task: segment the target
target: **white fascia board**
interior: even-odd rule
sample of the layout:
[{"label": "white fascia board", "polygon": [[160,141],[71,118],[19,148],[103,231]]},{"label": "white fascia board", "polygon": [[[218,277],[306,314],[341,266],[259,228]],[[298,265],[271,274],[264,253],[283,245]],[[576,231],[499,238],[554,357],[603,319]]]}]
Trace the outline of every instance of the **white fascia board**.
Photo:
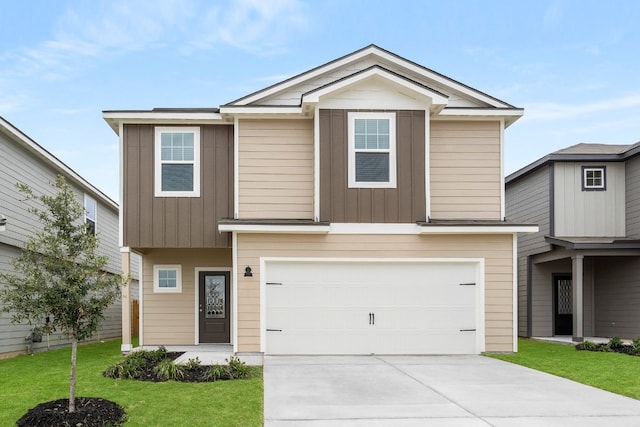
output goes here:
[{"label": "white fascia board", "polygon": [[139,124],[153,124],[157,123],[168,124],[179,124],[183,123],[192,124],[228,124],[228,122],[224,119],[220,113],[208,112],[186,112],[175,111],[171,112],[167,111],[154,112],[116,111],[104,111],[103,118],[118,135],[119,131],[119,125],[128,123]]},{"label": "white fascia board", "polygon": [[426,226],[420,226],[421,230],[418,234],[426,235],[427,234],[501,234],[524,233],[533,233],[539,231],[539,227],[537,226],[524,225],[504,226],[465,225],[457,226],[440,226],[428,225]]},{"label": "white fascia board", "polygon": [[444,108],[439,114],[440,117],[478,116],[499,117],[520,117],[524,115],[524,110],[520,109],[502,109],[468,108],[462,108],[458,109],[452,108]]},{"label": "white fascia board", "polygon": [[457,109],[453,108],[449,109],[445,108],[430,118],[433,120],[454,120],[462,118],[466,120],[489,120],[504,119],[504,128],[508,127],[524,115],[524,110],[520,109],[495,109],[473,108]]},{"label": "white fascia board", "polygon": [[329,226],[327,225],[318,226],[314,225],[295,225],[255,224],[219,224],[218,228],[220,232],[253,233],[271,233],[294,234],[327,234],[329,231]]},{"label": "white fascia board", "polygon": [[302,115],[302,107],[296,106],[261,106],[225,107],[224,106],[219,108],[222,115],[234,115],[238,114],[245,115],[279,115],[277,116],[286,115]]},{"label": "white fascia board", "polygon": [[335,92],[373,77],[378,77],[418,94],[423,97],[430,99],[432,105],[448,105],[448,97],[442,95],[419,84],[413,84],[409,81],[379,68],[373,68],[364,72],[356,74],[342,80],[330,84],[323,88],[302,96],[302,104],[311,103],[318,103],[322,96]]},{"label": "white fascia board", "polygon": [[118,204],[89,182],[45,149],[1,117],[0,118],[0,127],[10,134],[15,138],[14,142],[22,143],[30,151],[38,156],[55,169],[69,177],[84,190],[96,196],[104,204],[116,211],[120,210]]}]

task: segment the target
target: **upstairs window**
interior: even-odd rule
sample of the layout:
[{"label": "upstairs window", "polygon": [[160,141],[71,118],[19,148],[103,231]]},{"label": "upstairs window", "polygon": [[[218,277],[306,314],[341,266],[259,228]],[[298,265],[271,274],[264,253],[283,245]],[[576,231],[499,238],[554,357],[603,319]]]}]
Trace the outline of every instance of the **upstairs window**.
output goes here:
[{"label": "upstairs window", "polygon": [[348,168],[349,188],[396,188],[396,120],[395,113],[381,113],[373,112],[369,113],[351,112],[348,116],[348,141],[349,147],[348,156],[349,164]]},{"label": "upstairs window", "polygon": [[200,193],[200,129],[196,127],[156,127],[155,132],[155,197],[199,197]]},{"label": "upstairs window", "polygon": [[582,166],[582,191],[602,191],[606,190],[606,169],[604,166],[592,167],[588,167]]},{"label": "upstairs window", "polygon": [[94,235],[96,234],[97,226],[97,204],[95,200],[86,194],[84,196],[85,220],[86,227],[87,229],[87,233]]}]

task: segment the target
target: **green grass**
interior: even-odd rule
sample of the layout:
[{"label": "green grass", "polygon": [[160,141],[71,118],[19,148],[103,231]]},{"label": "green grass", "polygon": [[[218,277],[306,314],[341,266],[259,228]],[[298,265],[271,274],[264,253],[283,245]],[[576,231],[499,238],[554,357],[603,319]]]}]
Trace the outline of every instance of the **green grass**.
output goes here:
[{"label": "green grass", "polygon": [[493,354],[488,356],[545,372],[636,399],[640,399],[640,357],[616,353],[577,351],[573,346],[523,339],[519,341],[519,352],[514,354]]},{"label": "green grass", "polygon": [[[128,416],[127,426],[161,426],[178,425],[201,426],[260,426],[263,422],[263,387],[261,367],[252,367],[250,379],[207,383],[189,383],[173,382],[155,383],[104,378],[101,374],[107,366],[121,360],[119,340],[96,344],[85,345],[78,347],[77,378],[77,397],[100,397],[111,400],[123,406]],[[16,421],[30,409],[40,403],[61,398],[68,398],[68,387],[70,364],[70,348],[1,360],[0,361],[0,426],[14,426]]]}]

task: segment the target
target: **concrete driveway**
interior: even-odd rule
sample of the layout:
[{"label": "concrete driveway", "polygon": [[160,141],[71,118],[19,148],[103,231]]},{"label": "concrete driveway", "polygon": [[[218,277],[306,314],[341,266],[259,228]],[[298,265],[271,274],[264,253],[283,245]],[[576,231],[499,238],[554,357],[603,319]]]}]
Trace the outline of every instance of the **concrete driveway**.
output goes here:
[{"label": "concrete driveway", "polygon": [[266,356],[264,366],[265,427],[314,426],[445,426],[607,426],[640,426],[640,401],[628,398],[519,366],[481,356],[338,356],[286,357]]}]

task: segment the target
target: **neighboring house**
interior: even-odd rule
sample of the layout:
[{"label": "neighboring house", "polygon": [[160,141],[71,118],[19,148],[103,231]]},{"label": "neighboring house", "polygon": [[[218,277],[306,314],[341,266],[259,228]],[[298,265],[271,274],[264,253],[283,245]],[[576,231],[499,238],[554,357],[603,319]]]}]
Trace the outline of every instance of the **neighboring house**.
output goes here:
[{"label": "neighboring house", "polygon": [[[118,205],[37,143],[7,121],[0,117],[0,202],[0,212],[4,218],[0,223],[5,228],[0,230],[0,271],[8,272],[12,271],[11,260],[18,255],[26,240],[40,225],[35,215],[29,212],[24,195],[17,190],[16,183],[20,182],[28,185],[37,193],[54,194],[52,184],[58,174],[63,175],[76,192],[79,200],[87,210],[85,221],[99,234],[99,253],[109,257],[108,271],[117,274],[121,273],[121,258],[118,246]],[[0,358],[26,352],[26,337],[30,336],[33,327],[38,325],[18,324],[11,324],[11,313],[0,313]],[[119,302],[108,310],[105,320],[94,338],[99,339],[121,337],[121,306]],[[32,345],[34,350],[58,347],[71,342],[63,335],[58,333],[53,335],[42,337],[42,342],[36,342]],[[132,267],[137,271],[135,259]]]},{"label": "neighboring house", "polygon": [[581,342],[585,337],[614,337],[634,338],[640,336],[640,158],[640,143],[632,145],[579,144],[550,154],[506,177],[507,218],[514,221],[529,221],[539,224],[540,232],[520,237],[518,243],[519,323],[521,336],[549,337],[556,335],[568,335]]},{"label": "neighboring house", "polygon": [[[122,186],[121,237],[126,272],[128,253],[142,254],[141,345],[190,345],[228,342],[236,353],[295,354],[429,354],[516,351],[515,284],[516,234],[538,228],[504,222],[503,161],[504,130],[523,114],[523,110],[373,45],[214,109],[156,109],[149,111],[105,111],[102,116],[120,137]],[[128,319],[123,321],[123,351],[132,349],[126,338]]]}]

